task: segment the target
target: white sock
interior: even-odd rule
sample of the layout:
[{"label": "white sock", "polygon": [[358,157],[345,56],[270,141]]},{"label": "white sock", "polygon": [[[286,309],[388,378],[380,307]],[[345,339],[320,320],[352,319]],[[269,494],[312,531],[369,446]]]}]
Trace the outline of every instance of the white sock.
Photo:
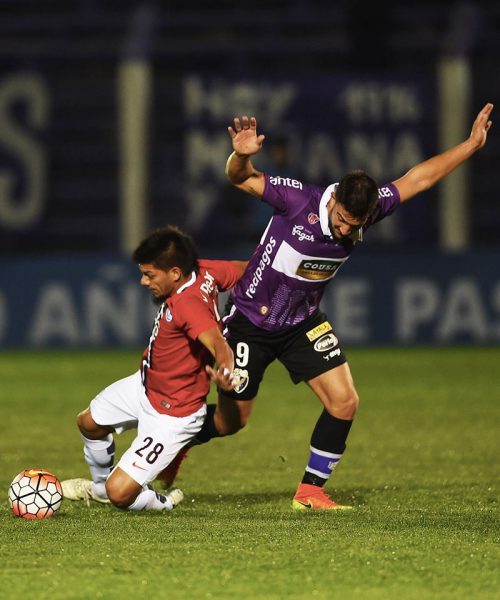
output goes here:
[{"label": "white sock", "polygon": [[147,510],[151,510],[160,511],[173,509],[173,505],[170,499],[166,496],[157,492],[145,485],[135,500],[128,508],[128,510],[136,511]]},{"label": "white sock", "polygon": [[93,490],[96,495],[103,498],[107,497],[105,489],[105,484],[106,480],[113,468],[114,463],[115,445],[111,432],[106,438],[99,440],[91,440],[82,435],[84,443],[84,453],[85,459],[89,467],[93,483]]}]

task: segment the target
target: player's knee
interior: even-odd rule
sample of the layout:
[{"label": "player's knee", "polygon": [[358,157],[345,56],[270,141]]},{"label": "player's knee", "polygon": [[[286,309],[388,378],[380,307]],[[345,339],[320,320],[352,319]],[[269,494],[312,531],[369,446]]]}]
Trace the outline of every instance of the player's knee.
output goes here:
[{"label": "player's knee", "polygon": [[117,485],[111,480],[106,481],[106,493],[108,498],[112,504],[118,508],[123,509],[127,509],[134,501],[137,495],[136,493],[132,493],[126,490],[122,487]]},{"label": "player's knee", "polygon": [[341,419],[353,419],[359,406],[359,396],[354,388],[349,388],[342,393],[335,396],[326,407],[328,412],[334,416]]},{"label": "player's knee", "polygon": [[112,430],[111,428],[101,426],[96,423],[93,419],[88,408],[77,415],[77,425],[80,431],[83,436],[89,439],[102,439],[106,437]]},{"label": "player's knee", "polygon": [[236,433],[245,427],[247,423],[247,418],[240,416],[229,421],[221,422],[217,424],[217,430],[221,437],[232,435]]},{"label": "player's knee", "polygon": [[214,424],[217,431],[220,436],[233,435],[245,427],[251,414],[252,405],[252,401],[236,402],[231,399],[227,399],[222,395],[214,415]]}]

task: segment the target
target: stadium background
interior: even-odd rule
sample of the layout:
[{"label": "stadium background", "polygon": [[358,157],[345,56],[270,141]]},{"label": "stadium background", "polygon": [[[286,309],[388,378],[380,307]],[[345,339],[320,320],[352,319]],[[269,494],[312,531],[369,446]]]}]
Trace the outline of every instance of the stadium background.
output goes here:
[{"label": "stadium background", "polygon": [[[496,2],[378,2],[366,7],[360,2],[256,0],[245,9],[225,0],[168,2],[3,0],[0,11],[0,347],[13,348],[140,346],[147,340],[154,308],[138,283],[138,272],[128,257],[137,240],[152,227],[174,222],[193,234],[204,257],[248,258],[270,214],[255,201],[229,189],[222,174],[230,146],[226,128],[234,115],[255,114],[266,137],[266,151],[255,160],[260,168],[306,181],[331,183],[349,168],[364,167],[381,183],[399,176],[418,161],[466,138],[476,112],[489,100],[500,107],[497,75],[500,52],[500,5]],[[495,185],[500,159],[500,137],[495,123],[486,147],[444,184],[414,200],[391,219],[371,231],[363,245],[341,271],[324,302],[339,335],[345,344],[497,344],[500,338],[500,247],[498,240],[500,209]]]}]

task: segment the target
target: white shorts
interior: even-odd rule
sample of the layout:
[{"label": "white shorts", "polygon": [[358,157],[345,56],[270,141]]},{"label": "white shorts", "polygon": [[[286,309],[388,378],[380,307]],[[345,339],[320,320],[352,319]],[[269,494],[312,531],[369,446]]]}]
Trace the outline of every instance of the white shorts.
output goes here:
[{"label": "white shorts", "polygon": [[197,412],[185,417],[175,417],[157,412],[149,402],[142,384],[140,370],[132,375],[117,381],[106,388],[93,399],[90,405],[90,412],[93,419],[98,425],[113,427],[118,434],[128,429],[137,428],[137,435],[130,446],[123,455],[117,465],[140,485],[151,482],[168,465],[182,448],[200,431],[206,415],[206,407],[205,403]]}]

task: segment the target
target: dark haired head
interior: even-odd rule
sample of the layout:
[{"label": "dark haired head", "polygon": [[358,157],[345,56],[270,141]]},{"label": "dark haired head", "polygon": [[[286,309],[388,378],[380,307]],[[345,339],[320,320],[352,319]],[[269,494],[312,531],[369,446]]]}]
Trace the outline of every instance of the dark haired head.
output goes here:
[{"label": "dark haired head", "polygon": [[161,269],[166,271],[174,267],[180,268],[183,274],[187,276],[193,271],[198,272],[198,256],[196,248],[193,241],[189,235],[185,233],[175,226],[167,226],[154,231],[140,243],[133,253],[132,257],[134,261],[140,264],[150,263]]},{"label": "dark haired head", "polygon": [[362,170],[354,170],[344,175],[340,181],[335,193],[336,201],[340,203],[351,216],[359,221],[363,221],[368,218],[377,205],[378,199],[378,190],[376,182]]}]

